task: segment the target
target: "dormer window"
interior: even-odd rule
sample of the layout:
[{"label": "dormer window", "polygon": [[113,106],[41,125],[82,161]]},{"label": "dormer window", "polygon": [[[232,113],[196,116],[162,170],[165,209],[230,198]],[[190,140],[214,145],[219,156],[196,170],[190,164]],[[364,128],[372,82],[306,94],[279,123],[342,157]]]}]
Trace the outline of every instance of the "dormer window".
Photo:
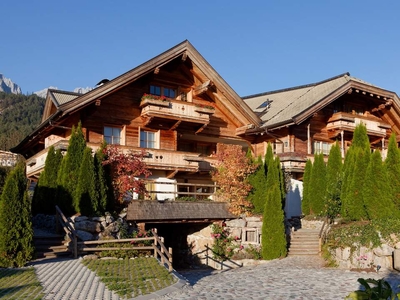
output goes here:
[{"label": "dormer window", "polygon": [[158,96],[163,96],[165,97],[174,99],[176,96],[176,90],[171,88],[159,86],[154,85],[150,85],[150,94]]}]

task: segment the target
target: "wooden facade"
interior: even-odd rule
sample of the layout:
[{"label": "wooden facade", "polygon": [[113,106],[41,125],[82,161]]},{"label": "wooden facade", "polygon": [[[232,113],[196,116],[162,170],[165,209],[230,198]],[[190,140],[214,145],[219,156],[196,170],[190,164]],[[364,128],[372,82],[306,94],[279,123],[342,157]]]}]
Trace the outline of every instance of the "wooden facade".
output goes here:
[{"label": "wooden facade", "polygon": [[353,77],[346,73],[318,83],[244,97],[245,102],[260,116],[263,125],[258,128],[248,130],[246,134],[255,136],[254,147],[255,155],[263,155],[267,142],[272,143],[275,154],[279,156],[284,170],[295,179],[301,179],[307,159],[313,159],[315,153],[322,153],[327,156],[332,145],[337,142],[341,149],[343,158],[351,143],[355,127],[361,123],[365,124],[371,147],[371,151],[380,150],[385,158],[389,136],[394,132],[400,139],[400,103],[397,94],[372,85]]},{"label": "wooden facade", "polygon": [[[182,185],[191,184],[193,193],[197,194],[198,184],[213,185],[210,174],[218,143],[241,145],[245,150],[252,145],[246,136],[237,134],[238,128],[259,126],[259,119],[243,101],[215,71],[193,47],[187,40],[132,70],[82,95],[54,90],[49,90],[41,125],[12,151],[20,153],[27,159],[27,176],[32,180],[36,180],[43,169],[48,149],[53,144],[55,148],[66,150],[72,127],[80,121],[88,145],[94,149],[98,148],[104,139],[110,144],[117,144],[124,150],[146,150],[145,162],[152,173],[149,179],[155,181],[166,180],[165,188],[172,181],[178,189],[169,194],[190,196],[189,188]],[[212,189],[204,189],[206,193]]]},{"label": "wooden facade", "polygon": [[[187,40],[111,81],[103,80],[104,84],[85,94],[49,90],[42,121],[39,127],[12,150],[23,155],[27,160],[27,175],[34,181],[43,169],[49,145],[66,150],[72,126],[81,121],[86,140],[89,146],[96,150],[104,139],[111,144],[115,143],[125,150],[147,150],[145,161],[152,172],[151,181],[164,180],[169,184],[213,185],[210,175],[218,143],[241,145],[245,149],[250,148],[255,156],[264,156],[268,143],[272,143],[275,154],[279,156],[284,170],[292,178],[301,180],[307,159],[312,159],[315,153],[328,154],[333,143],[338,142],[342,150],[343,158],[350,145],[355,127],[361,122],[366,125],[372,149],[380,149],[384,157],[388,140],[393,132],[400,138],[400,102],[396,93],[380,88],[353,77],[346,73],[317,83],[253,95],[241,98],[216,72]],[[170,194],[177,195],[188,191],[188,187],[178,188]]]}]

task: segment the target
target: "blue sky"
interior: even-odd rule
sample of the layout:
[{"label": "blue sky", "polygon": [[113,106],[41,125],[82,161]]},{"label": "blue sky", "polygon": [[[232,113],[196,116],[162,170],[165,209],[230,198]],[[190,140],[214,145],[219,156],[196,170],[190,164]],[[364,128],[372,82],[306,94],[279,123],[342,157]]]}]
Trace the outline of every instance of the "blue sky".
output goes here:
[{"label": "blue sky", "polygon": [[241,96],[317,82],[347,72],[353,76],[400,94],[400,27],[399,22],[400,0],[374,1],[345,0],[239,1],[206,0],[200,1],[119,1],[74,1],[56,1],[52,0],[30,1],[15,0],[3,5],[0,20],[2,32],[0,73],[20,86],[25,95],[52,86],[71,91],[77,87],[93,86],[103,78],[112,79],[187,39],[228,83]]}]

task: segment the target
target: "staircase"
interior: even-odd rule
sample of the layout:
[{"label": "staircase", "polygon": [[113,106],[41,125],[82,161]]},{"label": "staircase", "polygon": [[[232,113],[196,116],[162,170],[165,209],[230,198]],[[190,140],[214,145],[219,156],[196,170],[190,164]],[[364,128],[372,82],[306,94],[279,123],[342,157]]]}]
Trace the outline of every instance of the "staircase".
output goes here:
[{"label": "staircase", "polygon": [[38,231],[36,230],[33,238],[35,250],[35,259],[48,259],[53,258],[64,257],[72,255],[71,251],[69,251],[68,247],[68,243],[64,240],[64,236],[56,234]]},{"label": "staircase", "polygon": [[320,254],[319,245],[319,237],[320,229],[299,229],[296,231],[292,231],[290,245],[288,256],[297,256],[312,255],[316,256]]}]

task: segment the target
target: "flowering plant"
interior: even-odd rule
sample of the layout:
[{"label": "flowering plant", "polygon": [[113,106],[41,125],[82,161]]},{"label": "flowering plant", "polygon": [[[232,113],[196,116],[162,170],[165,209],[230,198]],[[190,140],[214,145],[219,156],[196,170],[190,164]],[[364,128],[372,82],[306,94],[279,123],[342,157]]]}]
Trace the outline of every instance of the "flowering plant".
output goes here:
[{"label": "flowering plant", "polygon": [[215,109],[215,107],[211,105],[199,104],[194,105],[198,108],[203,108],[213,110]]},{"label": "flowering plant", "polygon": [[141,99],[142,101],[147,99],[158,100],[163,101],[161,102],[166,102],[170,100],[170,98],[163,96],[159,96],[150,94],[146,94],[146,92],[142,97]]},{"label": "flowering plant", "polygon": [[[145,238],[152,237],[154,236],[152,230],[147,230],[149,231],[140,232],[136,231],[132,234],[132,238]],[[146,246],[149,246],[153,244],[155,242],[152,240],[144,240],[142,241],[131,241],[131,244],[142,244]]]},{"label": "flowering plant", "polygon": [[229,232],[227,228],[225,228],[226,224],[222,222],[222,225],[216,224],[212,224],[212,230],[211,237],[215,239],[212,248],[213,256],[218,259],[225,260],[230,259],[234,254],[236,249],[243,250],[243,246],[238,243],[239,237],[230,236]]}]

